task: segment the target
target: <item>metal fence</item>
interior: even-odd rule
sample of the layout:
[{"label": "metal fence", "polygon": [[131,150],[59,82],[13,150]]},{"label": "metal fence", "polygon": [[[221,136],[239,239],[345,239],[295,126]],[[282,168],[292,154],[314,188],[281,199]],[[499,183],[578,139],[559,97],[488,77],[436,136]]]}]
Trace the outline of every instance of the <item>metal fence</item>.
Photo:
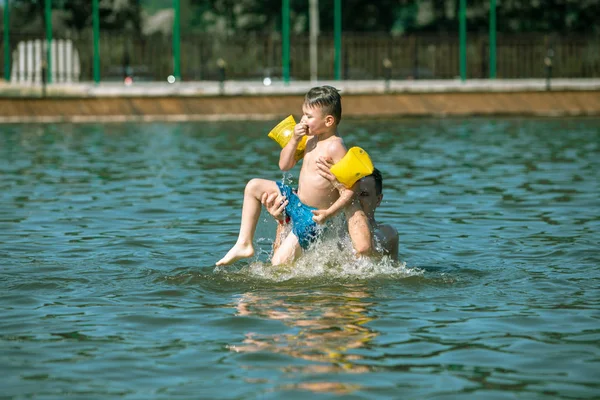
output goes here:
[{"label": "metal fence", "polygon": [[[342,38],[342,78],[356,80],[389,78],[394,79],[449,79],[459,77],[459,37],[439,35],[417,35],[397,37],[386,34],[369,34],[344,32]],[[217,36],[209,34],[181,34],[181,75],[183,80],[220,80],[219,59],[226,62],[225,72],[226,80],[254,80],[269,76],[275,80],[282,78],[282,45],[280,34],[253,34],[241,36]],[[564,37],[540,34],[497,35],[497,79],[545,78],[548,73],[561,78],[600,78],[600,40],[596,37],[568,36]],[[132,76],[134,80],[163,81],[173,72],[172,37],[163,35],[137,37],[123,33],[102,33],[100,40],[100,76],[102,81],[122,80],[126,76]],[[489,77],[489,40],[487,34],[469,34],[467,48],[467,79],[480,79]],[[310,79],[309,39],[305,36],[291,36],[290,76],[293,81]],[[54,39],[70,39],[79,55],[79,81],[92,81],[93,45],[91,32],[80,34],[70,34],[67,38],[55,33]],[[320,79],[334,79],[334,36],[320,35],[318,45],[318,75]],[[43,35],[22,35],[14,31],[10,37],[12,65],[15,65],[19,43],[27,40],[44,39]],[[545,60],[551,55],[552,69],[548,69]],[[4,40],[0,40],[0,55],[4,52]],[[389,63],[384,67],[386,58]]]}]

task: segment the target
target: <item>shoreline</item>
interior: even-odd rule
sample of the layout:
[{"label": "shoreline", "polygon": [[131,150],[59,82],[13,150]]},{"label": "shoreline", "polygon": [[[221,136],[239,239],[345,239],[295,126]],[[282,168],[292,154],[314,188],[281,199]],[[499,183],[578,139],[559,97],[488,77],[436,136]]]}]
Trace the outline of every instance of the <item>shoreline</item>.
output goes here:
[{"label": "shoreline", "polygon": [[259,82],[226,81],[223,86],[218,82],[183,82],[174,84],[139,82],[127,87],[121,83],[79,83],[71,85],[48,85],[44,98],[41,86],[0,83],[0,123],[157,122],[267,120],[277,120],[297,111],[301,104],[303,95],[313,86],[327,84],[340,88],[344,103],[344,116],[350,118],[446,117],[457,116],[517,116],[564,117],[600,116],[600,79],[556,79],[551,81],[551,90],[547,90],[546,80],[475,80],[463,82],[457,80],[441,81],[348,81],[291,82],[288,86],[278,81],[268,87]]}]

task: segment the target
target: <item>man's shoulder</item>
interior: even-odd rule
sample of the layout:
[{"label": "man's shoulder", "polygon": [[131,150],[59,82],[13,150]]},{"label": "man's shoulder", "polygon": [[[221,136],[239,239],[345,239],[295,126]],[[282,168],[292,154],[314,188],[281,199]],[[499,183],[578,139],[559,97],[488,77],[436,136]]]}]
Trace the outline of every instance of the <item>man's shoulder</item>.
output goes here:
[{"label": "man's shoulder", "polygon": [[379,224],[376,230],[376,234],[378,238],[386,247],[390,247],[389,246],[397,243],[399,239],[398,231],[395,227],[389,224]]},{"label": "man's shoulder", "polygon": [[384,250],[384,254],[388,254],[395,260],[397,259],[398,247],[399,239],[398,232],[394,226],[387,224],[379,224],[376,231],[376,235],[378,239],[380,244]]},{"label": "man's shoulder", "polygon": [[397,237],[398,233],[397,229],[393,226],[389,224],[379,224],[378,226],[378,230],[380,230],[386,237],[390,236],[393,237]]}]

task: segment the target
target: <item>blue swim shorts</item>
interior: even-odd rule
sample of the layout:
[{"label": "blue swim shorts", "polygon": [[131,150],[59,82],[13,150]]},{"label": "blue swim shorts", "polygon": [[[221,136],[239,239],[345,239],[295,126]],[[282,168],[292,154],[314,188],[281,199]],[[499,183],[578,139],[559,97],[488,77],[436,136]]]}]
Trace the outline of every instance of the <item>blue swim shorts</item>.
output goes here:
[{"label": "blue swim shorts", "polygon": [[310,207],[302,203],[294,192],[291,187],[276,181],[282,195],[288,200],[288,204],[285,209],[287,216],[289,216],[292,223],[292,232],[298,237],[300,246],[304,249],[307,249],[310,244],[316,240],[320,231],[317,223],[312,220],[313,215],[312,211],[318,208]]}]

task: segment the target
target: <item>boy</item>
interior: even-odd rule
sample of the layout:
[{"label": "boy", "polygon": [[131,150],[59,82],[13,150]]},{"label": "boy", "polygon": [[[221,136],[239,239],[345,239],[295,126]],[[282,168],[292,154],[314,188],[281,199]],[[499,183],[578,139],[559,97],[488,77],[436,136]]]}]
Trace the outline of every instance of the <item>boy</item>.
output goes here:
[{"label": "boy", "polygon": [[341,119],[341,98],[337,90],[330,86],[314,87],[306,94],[302,108],[303,114],[301,121],[295,126],[293,136],[280,153],[279,168],[284,171],[290,170],[296,163],[294,156],[297,147],[303,137],[308,135],[303,161],[299,177],[297,194],[288,186],[277,182],[256,178],[249,181],[245,189],[240,230],[237,242],[222,259],[217,262],[217,266],[230,264],[239,259],[254,256],[253,239],[261,210],[261,200],[264,193],[279,193],[289,200],[285,213],[291,218],[292,230],[284,240],[271,259],[274,266],[294,259],[315,240],[319,232],[317,224],[321,224],[349,204],[354,194],[356,183],[352,189],[347,189],[342,186],[334,187],[332,183],[318,173],[317,161],[322,157],[331,159],[333,163],[339,162],[347,152],[342,140],[337,134],[337,127]]},{"label": "boy", "polygon": [[[350,206],[346,207],[345,211],[348,223],[348,231],[356,254],[364,256],[388,256],[393,260],[398,261],[399,236],[397,231],[392,225],[380,223],[375,219],[375,212],[383,198],[383,182],[381,173],[376,167],[372,174],[359,180],[357,197]],[[284,218],[284,206],[288,204],[288,200],[276,193],[268,195],[264,193],[262,203],[270,214],[280,222],[273,248],[277,249],[280,244],[280,232],[284,226],[280,223]],[[327,160],[321,160],[319,164],[319,171],[322,176],[332,182],[336,180],[335,176],[330,172],[331,163]]]}]

